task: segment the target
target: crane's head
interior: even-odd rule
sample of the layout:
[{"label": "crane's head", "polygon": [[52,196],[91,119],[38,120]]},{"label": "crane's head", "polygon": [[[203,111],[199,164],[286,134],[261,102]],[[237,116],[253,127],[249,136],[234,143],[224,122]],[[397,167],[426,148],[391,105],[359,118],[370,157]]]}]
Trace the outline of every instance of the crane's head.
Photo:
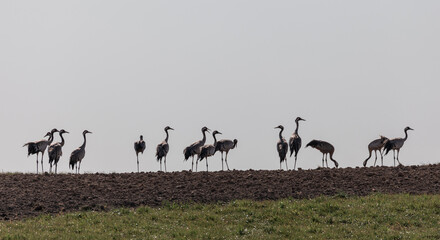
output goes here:
[{"label": "crane's head", "polygon": [[200,130],[203,132],[207,131],[210,132],[210,129],[205,126],[206,127],[204,127]]},{"label": "crane's head", "polygon": [[216,130],[212,133],[213,135],[213,136],[217,134],[222,134],[222,133]]},{"label": "crane's head", "polygon": [[277,129],[278,128],[283,130],[285,128],[281,125],[278,126],[273,129]]},{"label": "crane's head", "polygon": [[69,133],[69,132],[63,129],[62,128],[59,132],[60,134]]},{"label": "crane's head", "polygon": [[140,135],[140,140],[143,140],[143,135]]},{"label": "crane's head", "polygon": [[51,132],[47,132],[45,136],[43,137],[50,137],[52,133]]},{"label": "crane's head", "polygon": [[166,131],[170,130],[174,130],[174,129],[168,126],[166,126],[164,130]]},{"label": "crane's head", "polygon": [[300,118],[302,117],[297,117],[295,121],[296,122],[302,121],[306,121],[307,120]]},{"label": "crane's head", "polygon": [[58,132],[60,131],[55,128],[51,130],[51,132],[52,134],[56,132]]},{"label": "crane's head", "polygon": [[90,134],[93,133],[87,130],[84,130],[83,133],[84,136],[85,134],[90,133]]},{"label": "crane's head", "polygon": [[404,131],[413,130],[415,130],[407,126]]}]

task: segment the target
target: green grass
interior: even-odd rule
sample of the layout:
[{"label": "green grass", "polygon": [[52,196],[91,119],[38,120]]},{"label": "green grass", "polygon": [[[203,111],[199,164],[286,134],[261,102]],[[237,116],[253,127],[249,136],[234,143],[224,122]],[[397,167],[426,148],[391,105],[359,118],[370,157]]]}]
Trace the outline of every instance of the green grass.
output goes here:
[{"label": "green grass", "polygon": [[19,221],[0,221],[0,238],[5,239],[137,239],[264,239],[440,239],[440,195],[373,195],[365,197],[349,197],[341,194],[334,197],[321,197],[309,200],[300,200],[288,199],[276,201],[236,201],[225,204],[165,204],[160,208],[141,207],[136,209],[118,209],[107,212],[82,212],[53,216],[46,215]]}]

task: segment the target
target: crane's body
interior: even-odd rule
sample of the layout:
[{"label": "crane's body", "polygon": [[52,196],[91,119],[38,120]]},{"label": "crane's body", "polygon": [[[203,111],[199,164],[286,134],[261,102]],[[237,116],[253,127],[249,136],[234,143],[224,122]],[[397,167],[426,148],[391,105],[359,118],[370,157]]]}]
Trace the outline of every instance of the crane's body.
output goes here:
[{"label": "crane's body", "polygon": [[309,146],[318,150],[323,154],[322,161],[322,165],[324,168],[324,158],[325,160],[326,165],[328,168],[328,155],[330,155],[330,159],[334,162],[336,168],[338,168],[339,165],[337,161],[333,159],[333,156],[335,149],[332,144],[329,143],[325,141],[317,140],[313,140],[307,144],[306,147],[310,147]]},{"label": "crane's body", "polygon": [[166,158],[169,150],[169,146],[168,141],[169,135],[168,130],[174,130],[174,129],[168,126],[163,130],[166,132],[166,137],[164,141],[163,141],[159,144],[158,145],[156,149],[156,157],[158,162],[159,160],[160,164],[160,171],[162,171],[162,160],[164,157],[164,164],[165,172],[167,171],[166,168]]},{"label": "crane's body", "polygon": [[59,134],[62,141],[50,145],[48,150],[50,169],[50,174],[52,171],[52,165],[55,164],[55,173],[57,173],[57,164],[59,160],[62,155],[62,147],[64,146],[65,142],[64,137],[63,139],[63,134],[68,132],[63,129],[59,131]]},{"label": "crane's body", "polygon": [[286,140],[282,137],[282,133],[284,129],[285,128],[281,125],[277,126],[279,127],[275,127],[275,129],[279,128],[280,129],[279,136],[279,140],[277,143],[277,150],[279,155],[280,161],[280,171],[282,168],[281,164],[284,160],[286,164],[286,170],[288,170],[287,159],[288,148],[288,144]]},{"label": "crane's body", "polygon": [[375,161],[373,166],[375,166],[377,159],[377,151],[379,151],[381,158],[381,164],[383,167],[383,149],[387,141],[389,141],[389,139],[383,136],[379,136],[381,137],[378,139],[373,140],[368,146],[369,154],[368,158],[365,161],[364,159],[363,166],[365,167],[369,159],[371,158],[373,150],[375,153]]},{"label": "crane's body", "polygon": [[[408,135],[407,131],[410,130],[415,130],[409,127],[404,128],[405,136],[404,138],[397,138],[390,140],[386,142],[384,147],[385,155],[387,155],[389,151],[393,150],[394,165],[395,167],[396,158],[400,166],[401,165],[402,165],[399,160],[399,154],[400,150],[403,146],[408,137]],[[397,150],[397,159],[395,153]]]},{"label": "crane's body", "polygon": [[200,140],[195,142],[189,146],[185,148],[183,152],[184,154],[184,161],[186,161],[190,158],[188,157],[192,157],[192,166],[191,171],[193,171],[194,161],[194,156],[196,155],[200,155],[201,149],[201,147],[205,144],[206,140],[206,133],[204,132],[208,131],[209,133],[209,130],[206,126],[201,129],[203,136],[204,137]]},{"label": "crane's body", "polygon": [[[229,151],[237,147],[238,140],[237,139],[231,140],[227,139],[223,139],[218,141],[215,147],[215,152],[218,151],[222,152],[221,153],[222,168],[222,172],[224,170],[224,166],[223,162],[225,162],[227,166],[227,169],[230,170],[228,164],[227,159]],[[226,156],[224,160],[223,155],[224,151],[226,154],[225,154]]]},{"label": "crane's body", "polygon": [[140,153],[144,154],[143,153],[146,148],[146,144],[144,140],[143,141],[143,137],[144,136],[140,135],[140,140],[135,142],[134,144],[134,148],[136,153],[137,161],[137,170],[139,174],[139,163],[138,154]]},{"label": "crane's body", "polygon": [[295,121],[296,125],[296,127],[295,132],[294,132],[289,140],[290,154],[290,158],[294,152],[295,153],[295,157],[294,170],[296,169],[297,156],[302,144],[302,142],[301,138],[298,133],[299,125],[299,121],[304,121],[306,120],[299,117],[297,117]]},{"label": "crane's body", "polygon": [[86,139],[86,134],[89,133],[93,133],[87,130],[84,130],[82,136],[83,134],[84,141],[82,145],[78,148],[74,150],[71,154],[69,164],[73,171],[74,167],[76,167],[76,173],[79,173],[80,169],[81,162],[85,155]]}]

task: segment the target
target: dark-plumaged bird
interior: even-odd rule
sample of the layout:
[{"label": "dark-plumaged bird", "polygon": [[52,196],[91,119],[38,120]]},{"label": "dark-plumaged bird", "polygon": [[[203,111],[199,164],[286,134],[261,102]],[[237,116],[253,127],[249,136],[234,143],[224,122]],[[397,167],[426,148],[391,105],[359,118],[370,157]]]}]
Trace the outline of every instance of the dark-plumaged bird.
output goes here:
[{"label": "dark-plumaged bird", "polygon": [[290,153],[290,157],[292,157],[292,154],[295,153],[295,157],[294,170],[296,169],[297,157],[300,147],[301,149],[302,142],[301,138],[298,133],[299,123],[299,121],[305,121],[305,119],[300,118],[302,117],[298,117],[295,119],[296,127],[295,131],[292,135],[289,141]]},{"label": "dark-plumaged bird", "polygon": [[70,133],[63,129],[59,131],[60,139],[61,137],[61,142],[58,142],[50,145],[48,151],[49,160],[50,168],[50,173],[52,172],[52,168],[53,162],[55,165],[55,175],[57,172],[57,163],[58,163],[60,158],[62,155],[62,147],[64,146],[65,142],[63,135],[65,133]]},{"label": "dark-plumaged bird", "polygon": [[37,156],[36,162],[37,168],[37,175],[38,173],[38,153],[42,152],[41,153],[41,164],[42,172],[44,173],[43,163],[44,153],[48,145],[49,146],[52,142],[54,137],[53,136],[54,133],[59,131],[58,130],[54,128],[43,137],[49,137],[49,139],[48,140],[44,139],[39,141],[33,142],[29,142],[23,145],[23,147],[27,146],[28,148],[28,158],[30,154],[31,155],[36,154]]},{"label": "dark-plumaged bird", "polygon": [[280,170],[282,170],[282,168],[281,164],[284,160],[286,164],[286,170],[288,170],[287,157],[288,148],[288,144],[286,140],[282,137],[282,133],[284,129],[285,128],[281,125],[278,126],[274,128],[276,129],[278,128],[280,129],[279,136],[279,140],[277,143],[277,149],[280,159]]},{"label": "dark-plumaged bird", "polygon": [[201,147],[205,144],[206,140],[206,136],[205,132],[208,131],[208,132],[210,131],[206,126],[201,129],[203,136],[202,140],[197,141],[192,144],[184,149],[183,154],[184,152],[184,161],[186,161],[190,158],[188,157],[192,157],[192,166],[191,171],[193,171],[194,161],[194,155],[200,155]]},{"label": "dark-plumaged bird", "polygon": [[161,162],[160,163],[160,171],[162,171],[162,158],[164,158],[164,166],[165,172],[167,171],[166,168],[166,160],[167,154],[169,150],[169,146],[168,141],[169,135],[168,130],[174,130],[174,129],[168,126],[164,128],[164,130],[166,133],[166,137],[164,141],[157,145],[156,152],[157,161]]},{"label": "dark-plumaged bird", "polygon": [[[228,164],[227,160],[228,158],[228,154],[230,150],[236,148],[237,146],[238,140],[236,139],[231,140],[227,139],[223,139],[216,142],[215,152],[219,151],[221,152],[222,170],[222,171],[224,170],[224,166],[223,162],[225,162],[227,166],[228,171],[230,170]],[[226,155],[225,159],[223,158],[223,154],[225,151]]]},{"label": "dark-plumaged bird", "polygon": [[380,136],[380,138],[372,141],[368,146],[369,154],[368,158],[363,162],[363,166],[366,167],[368,161],[371,157],[372,155],[372,151],[376,152],[375,153],[375,159],[373,167],[374,166],[375,166],[377,159],[377,151],[379,151],[381,158],[381,164],[383,167],[383,148],[385,145],[388,140],[389,142],[389,139],[383,136]]},{"label": "dark-plumaged bird", "polygon": [[[404,144],[408,137],[407,131],[410,130],[415,130],[409,127],[404,128],[405,136],[404,138],[397,138],[390,140],[386,142],[384,147],[385,155],[387,155],[390,150],[393,150],[394,165],[395,167],[396,158],[400,166],[401,165],[402,165],[399,160],[399,154],[400,150]],[[397,150],[397,159],[395,153]]]},{"label": "dark-plumaged bird", "polygon": [[143,141],[143,137],[144,136],[140,135],[140,140],[135,142],[134,144],[134,148],[136,153],[137,161],[137,170],[139,174],[139,163],[138,154],[140,153],[144,154],[143,153],[146,148],[146,144],[144,140]]},{"label": "dark-plumaged bird", "polygon": [[82,145],[78,148],[74,150],[71,154],[69,164],[73,171],[74,167],[76,167],[76,173],[79,173],[80,169],[81,162],[85,155],[86,139],[86,134],[89,133],[93,133],[87,130],[84,130],[82,136],[83,134],[84,141]]},{"label": "dark-plumaged bird", "polygon": [[332,144],[329,143],[324,141],[318,140],[313,140],[307,144],[306,147],[310,147],[309,146],[318,150],[323,154],[322,163],[323,168],[324,166],[324,156],[325,158],[325,162],[328,169],[328,162],[327,160],[329,154],[330,156],[330,160],[334,162],[336,168],[338,168],[338,164],[339,165],[337,161],[333,159],[333,155],[335,150]]},{"label": "dark-plumaged bird", "polygon": [[201,151],[196,163],[196,171],[197,173],[197,169],[198,161],[202,161],[204,159],[206,160],[206,164],[207,170],[208,172],[208,157],[212,156],[214,155],[216,151],[215,151],[217,144],[216,134],[223,134],[216,130],[214,131],[213,131],[212,135],[214,139],[214,143],[212,144],[205,145],[201,147]]}]

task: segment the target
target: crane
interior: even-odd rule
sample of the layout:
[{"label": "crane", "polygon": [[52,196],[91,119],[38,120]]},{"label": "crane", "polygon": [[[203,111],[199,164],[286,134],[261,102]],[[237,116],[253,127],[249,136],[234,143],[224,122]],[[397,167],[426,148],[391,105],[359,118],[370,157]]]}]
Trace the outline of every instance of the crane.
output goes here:
[{"label": "crane", "polygon": [[86,139],[86,134],[91,133],[89,134],[93,133],[87,130],[84,130],[82,136],[83,134],[84,141],[82,145],[78,148],[74,150],[71,154],[69,164],[73,171],[74,167],[76,167],[76,173],[79,173],[80,169],[80,166],[81,162],[85,155]]},{"label": "crane", "polygon": [[27,146],[28,148],[28,156],[31,155],[36,154],[37,156],[36,165],[37,163],[37,175],[38,173],[38,153],[42,152],[41,153],[41,162],[42,172],[44,173],[43,165],[43,161],[44,153],[47,147],[48,146],[52,143],[53,139],[53,134],[59,131],[55,128],[54,128],[43,137],[49,137],[49,139],[48,140],[44,139],[39,141],[33,142],[29,142],[23,145],[23,147]]},{"label": "crane", "polygon": [[306,147],[312,146],[311,147],[316,149],[320,151],[323,155],[322,161],[322,165],[324,168],[324,156],[325,158],[326,165],[328,168],[328,164],[327,159],[329,154],[330,155],[330,159],[334,162],[336,168],[338,168],[338,164],[339,165],[337,161],[333,159],[333,155],[335,150],[332,144],[329,143],[324,141],[318,140],[313,140],[307,144]]},{"label": "crane", "polygon": [[383,167],[383,148],[385,145],[388,140],[389,142],[389,139],[383,136],[379,136],[381,137],[378,139],[373,140],[368,146],[369,154],[368,158],[363,162],[363,166],[366,167],[367,161],[371,158],[373,150],[375,153],[375,161],[373,166],[375,166],[377,159],[377,151],[379,151],[381,158],[381,163]]},{"label": "crane", "polygon": [[[201,147],[201,152],[197,160],[199,161],[203,161],[201,160],[206,159],[206,163],[207,171],[208,173],[208,157],[213,156],[215,153],[216,146],[217,144],[217,140],[215,136],[217,134],[222,134],[222,133],[216,130],[214,131],[213,131],[212,135],[214,139],[214,143],[212,144],[205,145]],[[198,163],[196,161],[196,172]]]},{"label": "crane", "polygon": [[201,129],[203,136],[204,137],[200,140],[195,142],[189,146],[185,148],[183,152],[185,157],[184,161],[186,161],[190,158],[188,157],[192,157],[192,166],[191,171],[193,171],[194,159],[194,155],[200,155],[200,151],[202,146],[205,144],[206,140],[206,136],[205,132],[208,131],[208,132],[211,130],[206,127],[206,126]]},{"label": "crane", "polygon": [[[397,159],[399,165],[402,165],[399,160],[399,154],[400,150],[403,146],[408,137],[408,135],[407,131],[410,130],[415,130],[409,127],[407,127],[404,129],[405,137],[403,138],[397,138],[387,141],[384,147],[385,151],[385,155],[387,155],[390,150],[393,150],[394,166],[395,166],[396,159]],[[397,158],[396,157],[395,155],[395,151],[397,151]]]},{"label": "crane", "polygon": [[164,141],[157,145],[156,152],[157,161],[160,161],[160,171],[162,171],[162,158],[164,158],[164,164],[165,172],[167,171],[166,168],[166,160],[167,154],[169,150],[169,146],[168,141],[169,135],[168,130],[175,130],[167,125],[164,129],[164,130],[166,133],[166,137]]},{"label": "crane", "polygon": [[62,129],[59,131],[60,139],[61,137],[61,142],[55,143],[50,145],[48,150],[50,169],[50,174],[52,171],[52,165],[54,161],[55,167],[55,175],[57,172],[57,164],[59,160],[62,155],[62,147],[64,146],[65,142],[64,137],[63,139],[63,134],[68,133],[70,133]]},{"label": "crane", "polygon": [[302,144],[302,142],[301,138],[298,133],[299,123],[299,121],[305,121],[305,119],[300,118],[302,117],[298,117],[295,119],[296,127],[295,131],[292,135],[289,141],[290,153],[290,158],[294,152],[295,153],[295,157],[294,170],[296,169],[297,155]]},{"label": "crane", "polygon": [[287,157],[288,148],[288,144],[286,140],[282,137],[282,133],[284,129],[285,128],[281,125],[278,126],[274,128],[276,129],[280,129],[279,136],[279,140],[277,143],[277,149],[280,159],[280,170],[282,170],[281,162],[282,163],[284,160],[286,164],[286,170],[288,170],[287,160],[286,155]]},{"label": "crane", "polygon": [[143,141],[143,137],[144,136],[140,135],[140,140],[135,142],[134,144],[134,148],[136,153],[137,161],[137,170],[139,174],[139,163],[138,154],[140,153],[144,154],[143,153],[146,148],[146,144],[144,140]]}]

